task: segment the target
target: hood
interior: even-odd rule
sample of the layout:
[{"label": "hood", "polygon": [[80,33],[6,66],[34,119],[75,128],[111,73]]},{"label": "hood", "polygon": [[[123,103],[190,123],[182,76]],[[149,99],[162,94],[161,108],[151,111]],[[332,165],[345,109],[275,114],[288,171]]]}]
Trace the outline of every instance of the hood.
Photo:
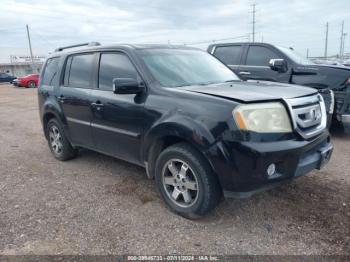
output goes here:
[{"label": "hood", "polygon": [[311,67],[326,68],[330,68],[344,70],[350,71],[350,68],[342,65],[332,65],[322,64],[319,64],[310,66]]},{"label": "hood", "polygon": [[267,82],[251,81],[249,82],[241,81],[227,83],[215,84],[200,86],[190,86],[180,87],[179,89],[185,90],[187,91],[205,94],[212,95],[219,97],[232,99],[244,102],[262,101],[284,99],[300,97],[310,95],[317,93],[315,89],[294,85],[284,84],[272,82]]},{"label": "hood", "polygon": [[295,71],[297,72],[301,71],[301,72],[305,70],[308,71],[317,73],[317,71],[321,70],[323,71],[328,69],[329,70],[345,71],[350,72],[350,68],[346,66],[339,65],[335,65],[317,64],[314,64],[310,65],[299,65],[294,68]]}]

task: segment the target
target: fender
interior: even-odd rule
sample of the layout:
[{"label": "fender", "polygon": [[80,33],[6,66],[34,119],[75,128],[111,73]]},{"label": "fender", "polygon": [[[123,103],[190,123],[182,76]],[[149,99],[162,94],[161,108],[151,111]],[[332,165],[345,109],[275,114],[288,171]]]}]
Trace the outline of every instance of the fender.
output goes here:
[{"label": "fender", "polygon": [[148,132],[145,134],[144,139],[143,153],[144,159],[147,159],[149,150],[153,143],[158,140],[170,136],[179,137],[195,146],[199,150],[203,152],[209,148],[215,141],[215,139],[208,129],[203,125],[188,117],[183,116],[179,115],[175,115],[165,120],[160,123],[158,122],[150,128]]},{"label": "fender", "polygon": [[43,105],[42,108],[42,112],[41,119],[44,133],[46,134],[45,125],[45,117],[49,114],[51,114],[61,123],[68,138],[68,140],[70,140],[70,136],[67,124],[67,121],[65,117],[61,107],[57,101],[57,100],[52,97],[52,98],[46,100]]},{"label": "fender", "polygon": [[[144,137],[144,141],[142,151],[142,159],[146,164],[146,168],[148,172],[149,177],[152,177],[152,172],[153,168],[152,163],[156,157],[155,155],[153,159],[149,159],[152,155],[151,151],[158,146],[169,137],[177,138],[181,141],[186,141],[193,146],[204,155],[204,152],[215,142],[215,138],[207,128],[188,116],[176,114],[157,122],[145,133]],[[147,167],[149,161],[151,166]]]}]

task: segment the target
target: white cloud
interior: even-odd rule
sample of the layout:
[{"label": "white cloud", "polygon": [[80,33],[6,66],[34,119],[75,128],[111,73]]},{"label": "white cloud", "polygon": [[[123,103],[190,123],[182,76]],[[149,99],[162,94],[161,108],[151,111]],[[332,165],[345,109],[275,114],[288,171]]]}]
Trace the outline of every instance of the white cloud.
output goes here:
[{"label": "white cloud", "polygon": [[[169,40],[173,43],[187,43],[226,38],[232,38],[236,36],[243,36],[251,33],[251,5],[254,0],[203,0],[199,1],[181,0],[140,0],[136,1],[122,0],[111,1],[107,0],[58,0],[54,1],[34,0],[3,0],[0,6],[0,62],[5,60],[8,55],[15,52],[26,53],[28,44],[26,39],[25,24],[30,25],[33,46],[37,52],[46,52],[54,49],[58,46],[88,41],[98,41],[102,43],[123,42],[140,43],[144,42],[165,43]],[[339,50],[340,26],[341,21],[345,19],[346,31],[350,26],[350,13],[346,11],[348,4],[347,0],[330,1],[326,0],[293,0],[289,1],[267,0],[257,0],[256,29],[257,35],[256,39],[260,40],[263,36],[265,41],[287,46],[292,46],[301,53],[306,53],[306,48],[310,48],[311,55],[319,55],[323,53],[325,26],[326,21],[330,21],[329,53],[334,54]],[[207,43],[196,45],[204,49]],[[350,45],[346,44],[346,51],[350,51]],[[247,41],[247,37],[236,40]]]}]

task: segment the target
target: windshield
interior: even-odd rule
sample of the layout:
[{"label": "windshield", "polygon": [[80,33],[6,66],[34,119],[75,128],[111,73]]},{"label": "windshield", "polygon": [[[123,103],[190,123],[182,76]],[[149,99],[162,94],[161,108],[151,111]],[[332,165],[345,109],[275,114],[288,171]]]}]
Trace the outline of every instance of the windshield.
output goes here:
[{"label": "windshield", "polygon": [[150,49],[141,51],[141,56],[146,66],[154,77],[162,86],[169,87],[175,87],[191,85],[202,85],[232,81],[236,81],[240,79],[228,68],[214,57],[203,51],[197,50],[187,50],[165,49]]},{"label": "windshield", "polygon": [[308,59],[305,58],[298,54],[293,50],[289,48],[278,46],[276,46],[277,48],[287,55],[290,59],[296,63],[304,65],[310,65],[314,64],[313,62]]}]

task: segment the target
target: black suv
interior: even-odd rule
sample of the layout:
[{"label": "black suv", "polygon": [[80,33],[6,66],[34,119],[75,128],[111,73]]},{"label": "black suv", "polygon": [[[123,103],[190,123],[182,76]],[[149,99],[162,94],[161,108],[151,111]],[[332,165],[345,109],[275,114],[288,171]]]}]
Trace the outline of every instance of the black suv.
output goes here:
[{"label": "black suv", "polygon": [[276,83],[253,83],[242,81],[225,65],[205,51],[182,46],[158,45],[122,45],[102,46],[92,44],[87,47],[76,50],[64,50],[69,48],[60,48],[47,59],[42,71],[38,90],[40,114],[44,132],[53,155],[60,160],[67,160],[76,156],[79,148],[87,148],[131,162],[144,167],[149,178],[155,178],[157,187],[166,204],[175,212],[185,217],[194,218],[205,214],[218,204],[222,196],[246,197],[256,192],[273,187],[320,168],[330,159],[332,147],[326,125],[326,113],[323,99],[314,89],[298,86],[288,86]]},{"label": "black suv", "polygon": [[266,43],[224,43],[220,44],[213,44],[208,47],[208,52],[212,54],[228,66],[244,80],[262,80],[280,82],[301,85],[316,88],[323,97],[326,104],[326,110],[329,115],[329,124],[333,117],[343,124],[345,132],[350,133],[350,68],[344,66],[322,65],[318,65],[296,54],[292,49],[273,45]]}]

